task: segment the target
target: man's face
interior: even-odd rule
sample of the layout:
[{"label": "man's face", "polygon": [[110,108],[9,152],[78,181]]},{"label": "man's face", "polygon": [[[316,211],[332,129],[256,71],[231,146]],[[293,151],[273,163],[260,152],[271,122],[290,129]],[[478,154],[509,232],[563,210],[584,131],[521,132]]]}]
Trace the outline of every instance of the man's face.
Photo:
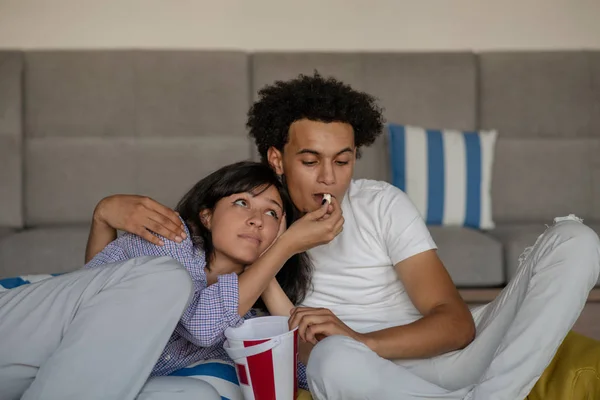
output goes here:
[{"label": "man's face", "polygon": [[304,119],[295,122],[290,126],[288,143],[284,147],[283,154],[274,148],[269,149],[268,158],[270,165],[274,167],[277,173],[285,176],[291,198],[298,209],[303,212],[310,212],[317,209],[321,204],[323,194],[329,193],[341,203],[350,183],[353,174],[356,157],[356,152],[353,129],[351,125],[339,122],[325,123]]}]

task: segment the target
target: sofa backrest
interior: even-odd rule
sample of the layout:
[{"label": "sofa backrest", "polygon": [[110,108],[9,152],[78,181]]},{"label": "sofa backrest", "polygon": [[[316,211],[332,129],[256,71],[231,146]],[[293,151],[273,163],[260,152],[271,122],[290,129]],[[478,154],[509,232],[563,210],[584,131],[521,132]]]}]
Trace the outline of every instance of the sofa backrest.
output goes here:
[{"label": "sofa backrest", "polygon": [[480,127],[499,130],[493,178],[493,200],[494,218],[501,222],[549,221],[555,216],[573,213],[588,219],[600,219],[600,172],[598,158],[600,142],[600,52],[521,52],[485,53],[480,55]]},{"label": "sofa backrest", "polygon": [[[89,222],[94,206],[102,197],[114,193],[135,193],[148,195],[171,207],[199,179],[221,165],[243,159],[259,159],[244,126],[248,108],[264,85],[317,70],[324,76],[332,75],[379,98],[388,122],[417,125],[430,128],[497,129],[499,133],[492,187],[494,218],[497,222],[545,222],[557,215],[573,213],[589,219],[600,220],[600,114],[600,52],[388,53],[255,53],[212,51],[117,51],[97,50],[89,51],[0,51],[0,226],[19,227]],[[358,162],[355,177],[390,180],[386,134],[381,136]]]},{"label": "sofa backrest", "polygon": [[25,171],[26,225],[88,222],[96,204],[102,197],[116,193],[136,193],[150,196],[172,207],[197,180],[221,165],[250,157],[250,146],[245,134],[244,123],[249,100],[248,55],[239,52],[145,51],[35,51],[26,53],[25,116]]},{"label": "sofa backrest", "polygon": [[18,52],[0,52],[0,226],[9,227],[21,227],[23,222],[22,173],[22,84],[22,54]]}]

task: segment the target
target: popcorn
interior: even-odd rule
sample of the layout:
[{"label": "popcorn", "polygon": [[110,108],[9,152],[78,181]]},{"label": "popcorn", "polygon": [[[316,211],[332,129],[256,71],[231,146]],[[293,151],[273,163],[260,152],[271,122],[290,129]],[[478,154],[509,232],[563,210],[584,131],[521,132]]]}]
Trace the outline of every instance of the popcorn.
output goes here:
[{"label": "popcorn", "polygon": [[327,201],[328,204],[331,204],[331,194],[323,194],[323,199]]}]

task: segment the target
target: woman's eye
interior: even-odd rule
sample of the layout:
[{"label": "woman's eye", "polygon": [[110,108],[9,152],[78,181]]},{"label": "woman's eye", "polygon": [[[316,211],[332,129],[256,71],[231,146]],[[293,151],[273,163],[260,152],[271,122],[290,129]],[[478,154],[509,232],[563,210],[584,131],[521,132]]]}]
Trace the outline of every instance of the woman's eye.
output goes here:
[{"label": "woman's eye", "polygon": [[247,203],[246,200],[240,199],[239,199],[235,201],[234,204],[239,206],[246,207],[247,207]]},{"label": "woman's eye", "polygon": [[266,212],[268,213],[266,214],[270,215],[276,219],[280,219],[279,218],[276,212],[272,210],[270,210]]}]

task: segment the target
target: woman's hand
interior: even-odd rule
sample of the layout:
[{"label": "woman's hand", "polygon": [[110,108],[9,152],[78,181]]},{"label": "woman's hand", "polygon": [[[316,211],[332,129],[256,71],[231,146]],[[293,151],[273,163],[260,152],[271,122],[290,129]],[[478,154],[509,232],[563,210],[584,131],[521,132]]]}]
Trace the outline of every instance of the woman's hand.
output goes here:
[{"label": "woman's hand", "polygon": [[292,246],[294,253],[300,253],[320,245],[328,243],[334,239],[343,229],[344,219],[342,215],[341,207],[335,198],[333,198],[331,204],[325,203],[318,209],[305,215],[296,221],[282,234],[280,239],[284,239]]},{"label": "woman's hand", "polygon": [[136,195],[114,195],[105,198],[98,204],[94,213],[94,220],[107,225],[111,228],[121,230],[138,235],[148,241],[158,245],[164,244],[159,238],[149,232],[149,230],[168,239],[176,242],[180,242],[186,237],[184,227],[176,212],[150,198]]}]

